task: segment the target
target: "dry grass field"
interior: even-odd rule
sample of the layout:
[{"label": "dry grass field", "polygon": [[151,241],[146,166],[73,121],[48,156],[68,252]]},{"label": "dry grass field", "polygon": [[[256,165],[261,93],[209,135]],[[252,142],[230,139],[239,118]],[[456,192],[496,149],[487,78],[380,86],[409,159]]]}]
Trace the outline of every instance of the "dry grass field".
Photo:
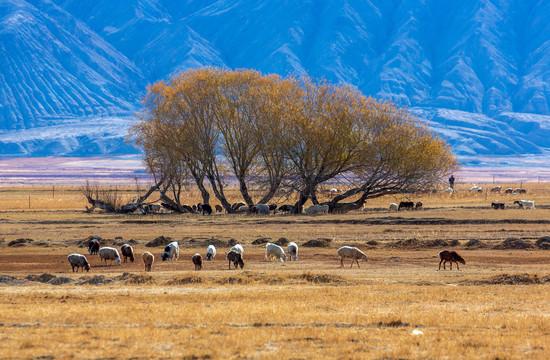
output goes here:
[{"label": "dry grass field", "polygon": [[[217,214],[211,216],[162,214],[140,215],[84,214],[85,200],[76,187],[40,187],[0,188],[0,281],[0,358],[28,359],[87,358],[283,359],[421,359],[546,359],[550,350],[550,253],[541,238],[550,235],[550,186],[546,184],[523,184],[528,192],[520,197],[535,201],[536,210],[521,210],[512,204],[520,195],[469,194],[464,184],[453,197],[443,193],[408,196],[411,200],[424,202],[424,211],[389,212],[386,204],[406,199],[392,196],[370,201],[363,211],[323,216],[290,216],[277,214],[269,217]],[[103,244],[117,247],[129,241],[138,255],[136,262],[111,265],[100,264],[98,257],[88,255],[85,245],[89,236],[101,236]],[[277,242],[283,237],[300,245],[299,262],[267,262],[264,258],[265,241]],[[342,268],[335,251],[344,244],[361,247],[370,259],[359,268]],[[163,246],[146,247],[147,243],[162,235],[180,243],[180,259],[175,262],[160,262]],[[438,271],[438,251],[453,248],[467,260],[458,270]],[[243,244],[245,268],[230,271],[224,255],[231,240]],[[92,266],[89,273],[72,273],[65,256],[73,252],[86,254]],[[213,262],[205,262],[202,272],[195,271],[190,256],[199,251],[204,257],[207,244],[215,243],[219,253]],[[150,250],[156,258],[152,273],[144,273],[140,254]],[[303,247],[311,239],[326,239],[326,247]],[[506,202],[506,210],[491,210],[488,205],[495,200]],[[198,202],[198,194],[188,193],[186,203]],[[133,189],[120,189],[131,200]],[[502,185],[517,188],[518,184]]]}]

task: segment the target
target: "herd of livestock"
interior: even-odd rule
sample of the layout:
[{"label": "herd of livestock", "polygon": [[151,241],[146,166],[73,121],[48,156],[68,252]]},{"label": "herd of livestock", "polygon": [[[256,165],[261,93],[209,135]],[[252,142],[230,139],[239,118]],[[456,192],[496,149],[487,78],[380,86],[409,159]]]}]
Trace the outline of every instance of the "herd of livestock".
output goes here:
[{"label": "herd of livestock", "polygon": [[[109,260],[112,266],[114,260],[119,266],[121,263],[121,258],[117,249],[112,247],[100,247],[99,242],[95,238],[89,241],[88,250],[91,255],[98,255],[101,262]],[[352,268],[354,262],[357,263],[357,267],[360,269],[359,260],[367,261],[367,255],[356,247],[346,246],[342,246],[336,251],[341,261],[341,267],[344,267],[344,259],[350,259]],[[243,259],[244,251],[242,245],[238,244],[229,249],[231,250],[225,254],[230,271],[232,262],[235,269],[244,268],[244,263]],[[288,259],[283,248],[276,244],[268,242],[266,245],[265,256],[265,261],[274,261],[284,262]],[[68,256],[68,260],[74,273],[80,269],[90,271],[90,264],[84,255],[74,253]],[[452,263],[455,262],[458,270],[458,263],[465,264],[465,260],[454,251],[443,250],[439,254],[440,259],[439,270],[443,262],[444,271],[446,262],[450,262],[452,271]],[[176,261],[179,257],[179,243],[175,241],[167,244],[161,256],[161,261]],[[128,243],[121,246],[121,252],[124,262],[129,261],[134,262],[134,254],[133,249]],[[142,259],[144,263],[145,271],[152,271],[152,267],[154,262],[154,256],[151,252],[147,251],[142,254]],[[287,247],[289,261],[298,261],[298,245],[294,242],[290,242]],[[196,270],[202,270],[202,265],[203,259],[200,253],[196,253],[190,258]],[[216,249],[214,245],[208,245],[206,252],[206,261],[213,261],[216,255]]]}]

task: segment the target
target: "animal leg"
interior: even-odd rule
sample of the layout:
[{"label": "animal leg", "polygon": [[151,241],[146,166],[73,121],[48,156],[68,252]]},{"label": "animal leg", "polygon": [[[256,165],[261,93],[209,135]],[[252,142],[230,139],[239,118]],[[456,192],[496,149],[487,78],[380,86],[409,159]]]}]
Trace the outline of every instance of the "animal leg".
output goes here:
[{"label": "animal leg", "polygon": [[459,266],[457,261],[456,263],[457,267],[457,270],[459,270]]},{"label": "animal leg", "polygon": [[452,270],[452,263],[454,262],[450,261],[450,270]]},{"label": "animal leg", "polygon": [[344,267],[343,260],[343,258],[341,258],[341,267]]},{"label": "animal leg", "polygon": [[444,261],[442,260],[440,260],[439,266],[438,270],[440,270],[442,262]]},{"label": "animal leg", "polygon": [[355,262],[356,261],[358,268],[360,268],[358,260],[356,258]]}]

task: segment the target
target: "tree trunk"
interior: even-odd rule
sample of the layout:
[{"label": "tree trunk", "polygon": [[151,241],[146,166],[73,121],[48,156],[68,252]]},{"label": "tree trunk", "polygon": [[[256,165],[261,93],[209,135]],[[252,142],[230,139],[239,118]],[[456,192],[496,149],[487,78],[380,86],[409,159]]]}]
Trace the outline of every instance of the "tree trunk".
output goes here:
[{"label": "tree trunk", "polygon": [[207,177],[210,182],[212,186],[212,189],[216,197],[221,203],[221,204],[227,212],[228,213],[235,213],[235,211],[231,206],[231,205],[226,199],[224,194],[223,193],[223,188],[221,182],[213,176],[211,175],[207,175]]},{"label": "tree trunk", "polygon": [[246,205],[250,207],[254,205],[253,201],[250,196],[248,192],[247,186],[245,180],[242,178],[240,178],[239,181],[240,191],[242,195],[244,200],[244,201],[248,204]]}]

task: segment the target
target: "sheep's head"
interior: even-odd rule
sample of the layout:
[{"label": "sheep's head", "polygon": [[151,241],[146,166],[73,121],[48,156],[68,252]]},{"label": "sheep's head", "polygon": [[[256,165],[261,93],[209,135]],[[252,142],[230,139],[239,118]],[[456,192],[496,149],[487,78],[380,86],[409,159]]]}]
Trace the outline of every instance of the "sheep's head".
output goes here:
[{"label": "sheep's head", "polygon": [[362,260],[366,262],[367,261],[367,257],[364,253],[362,256]]},{"label": "sheep's head", "polygon": [[88,273],[90,269],[90,265],[88,264],[86,264],[84,268]]},{"label": "sheep's head", "polygon": [[281,258],[281,262],[285,262],[286,260],[286,254],[283,254]]},{"label": "sheep's head", "polygon": [[121,265],[121,262],[120,257],[117,257],[116,260],[117,265]]},{"label": "sheep's head", "polygon": [[164,261],[166,261],[168,257],[169,256],[167,252],[163,252],[161,256],[161,260]]}]

